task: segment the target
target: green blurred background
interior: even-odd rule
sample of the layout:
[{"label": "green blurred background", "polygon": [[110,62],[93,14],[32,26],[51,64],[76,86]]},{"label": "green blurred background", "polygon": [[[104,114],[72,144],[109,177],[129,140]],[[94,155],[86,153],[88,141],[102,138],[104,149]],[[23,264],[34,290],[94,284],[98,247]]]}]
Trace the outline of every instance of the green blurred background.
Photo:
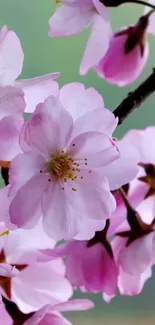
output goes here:
[{"label": "green blurred background", "polygon": [[[0,0],[0,28],[3,24],[7,24],[9,28],[15,30],[21,40],[25,55],[24,67],[23,72],[21,77],[26,78],[32,77],[46,73],[60,71],[61,75],[59,81],[60,85],[74,81],[81,81],[87,86],[94,87],[103,95],[106,107],[113,110],[131,90],[135,88],[150,73],[152,68],[155,64],[154,60],[155,44],[153,37],[149,37],[150,47],[150,54],[149,61],[141,77],[133,84],[128,87],[121,88],[108,84],[103,80],[98,77],[92,70],[86,77],[80,77],[78,71],[80,62],[84,49],[89,31],[86,31],[74,37],[62,39],[53,39],[48,37],[48,20],[54,11],[56,6],[54,0]],[[100,295],[95,295],[91,297],[96,302],[96,309],[91,311],[82,313],[70,314],[69,317],[73,321],[75,325],[87,324],[92,325],[95,323],[97,325],[105,324],[110,325],[115,324],[121,325],[128,324],[155,325],[155,280],[152,279],[146,284],[142,294],[136,297],[118,297],[109,304],[104,303]],[[117,136],[122,136],[129,128],[142,128],[146,126],[155,124],[155,95],[152,95],[137,111],[132,114],[116,132]],[[110,10],[113,28],[117,28],[124,25],[135,23],[139,16],[143,11],[143,7],[131,4]]]}]

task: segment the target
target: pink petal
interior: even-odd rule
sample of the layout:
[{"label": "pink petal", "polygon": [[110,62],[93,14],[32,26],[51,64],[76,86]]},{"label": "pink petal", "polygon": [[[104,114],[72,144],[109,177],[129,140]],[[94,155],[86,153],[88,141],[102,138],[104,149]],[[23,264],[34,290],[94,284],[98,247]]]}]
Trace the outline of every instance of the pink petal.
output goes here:
[{"label": "pink petal", "polygon": [[[108,48],[112,32],[110,22],[106,20],[99,15],[98,14],[94,14],[93,23],[91,33],[88,39],[88,40],[83,58],[80,67],[80,73],[81,75],[85,75],[88,71],[91,68],[97,65],[104,56]],[[98,49],[96,50],[94,52],[94,49]],[[104,36],[103,38],[103,34],[104,32]]]},{"label": "pink petal", "polygon": [[[110,187],[111,190],[115,190],[122,186],[123,185],[128,183],[132,181],[136,176],[138,172],[138,164],[140,160],[140,156],[136,147],[129,142],[124,139],[125,140],[117,141],[116,143],[118,147],[120,153],[120,157],[109,165],[104,167],[103,169],[104,175],[108,178]],[[117,169],[117,174],[116,172]]]},{"label": "pink petal", "polygon": [[94,303],[90,300],[86,299],[73,299],[75,300],[70,300],[66,302],[63,302],[54,306],[50,309],[50,311],[54,310],[60,312],[81,311],[90,309],[94,307]]},{"label": "pink petal", "polygon": [[88,168],[97,167],[102,167],[107,165],[119,158],[119,152],[114,142],[107,136],[101,133],[97,132],[93,132],[89,131],[91,132],[86,132],[81,134],[72,140],[71,144],[69,146],[68,150],[71,154],[75,161],[79,162],[80,164],[80,168],[85,167],[85,159],[87,159]]},{"label": "pink petal", "polygon": [[96,231],[98,231],[102,230],[105,226],[105,220],[94,220],[86,218],[83,218],[82,222],[81,223],[80,231],[79,231],[78,235],[75,236],[74,239],[79,240],[89,240],[94,237]]},{"label": "pink petal", "polygon": [[57,82],[53,80],[57,78],[58,78],[60,74],[58,73],[53,73],[45,75],[39,77],[31,78],[33,79],[18,80],[15,84],[15,86],[22,89],[25,95],[26,106],[26,110],[25,111],[30,113],[34,112],[35,109],[38,104],[45,101],[50,95],[57,96],[59,91],[59,86]]},{"label": "pink petal", "polygon": [[152,141],[152,140],[155,136],[155,127],[151,126],[143,130],[130,130],[125,137],[126,138],[130,141],[131,141],[133,145],[135,145],[139,152],[140,153],[141,161],[145,163],[149,163],[147,162],[154,164],[155,162],[155,150],[153,146],[151,151],[149,145]]},{"label": "pink petal", "polygon": [[71,297],[72,293],[72,288],[69,282],[60,274],[55,272],[52,268],[52,261],[47,263],[38,263],[36,268],[36,264],[30,266],[21,271],[18,277],[12,279],[12,293],[13,299],[18,305],[21,311],[25,313],[29,313],[39,309],[47,304],[55,305],[56,304],[67,300]]},{"label": "pink petal", "polygon": [[0,119],[9,115],[14,115],[16,116],[20,114],[24,113],[25,105],[24,95],[23,91],[14,87],[8,86],[4,87],[0,87]]},{"label": "pink petal", "polygon": [[[107,219],[116,208],[115,200],[112,194],[110,193],[107,178],[102,179],[102,183],[100,179],[100,183],[96,182],[95,174],[93,177],[93,173],[88,175],[92,175],[88,177],[87,173],[83,174],[83,179],[77,179],[74,184],[72,181],[69,181],[67,183],[64,191],[66,195],[68,201],[71,206],[84,217],[90,219],[98,220],[102,220]],[[77,191],[73,191],[72,189],[73,185]]]},{"label": "pink petal", "polygon": [[100,0],[92,0],[93,4],[94,4],[95,8],[102,18],[104,18],[105,21],[109,21],[108,11],[107,9],[104,5]]},{"label": "pink petal", "polygon": [[16,225],[20,228],[31,228],[36,224],[39,219],[41,215],[40,205],[42,196],[46,186],[47,186],[47,179],[46,175],[39,175],[37,174],[34,176],[24,185],[18,191],[10,206],[10,218],[12,223]]},{"label": "pink petal", "polygon": [[73,7],[79,7],[83,9],[89,9],[93,7],[93,3],[92,0],[84,0],[86,1],[80,0],[62,0],[61,2],[66,5]]},{"label": "pink petal", "polygon": [[127,295],[131,296],[139,294],[142,290],[145,283],[152,275],[151,268],[147,268],[145,272],[139,275],[135,276],[128,273],[126,273],[121,269],[119,274],[119,278],[118,285],[120,292],[123,295]]},{"label": "pink petal", "polygon": [[[3,221],[6,223],[8,222],[9,218],[9,207],[10,201],[8,197],[9,190],[10,188],[9,186],[5,186],[5,187],[0,189],[0,212],[1,210],[0,217],[0,222]],[[3,232],[3,231],[4,230],[0,231]]]},{"label": "pink petal", "polygon": [[75,211],[69,204],[66,200],[64,191],[62,190],[61,185],[57,184],[51,183],[47,190],[44,194],[42,207],[43,215],[43,226],[46,233],[52,238],[57,240],[64,239],[70,239],[72,238],[79,232],[81,220],[81,216],[80,215],[76,209],[75,207]]},{"label": "pink petal", "polygon": [[12,277],[18,275],[19,271],[14,267],[6,263],[1,263],[0,266],[0,276],[7,277]]},{"label": "pink petal", "polygon": [[135,275],[139,275],[145,271],[150,265],[152,261],[153,251],[153,244],[154,232],[151,233],[140,238],[134,241],[130,244],[123,250],[122,251],[119,256],[119,262],[124,271],[130,274]]},{"label": "pink petal", "polygon": [[60,89],[59,98],[61,102],[67,111],[70,113],[74,120],[84,115],[84,114],[97,108],[103,108],[104,106],[103,99],[101,95],[93,88],[90,88],[86,89],[83,84],[73,82],[75,83],[70,83],[64,86]]},{"label": "pink petal", "polygon": [[31,152],[30,153],[20,154],[17,155],[11,162],[9,173],[9,182],[12,186],[14,191],[16,191],[21,187],[37,173],[41,170],[44,165],[45,161],[43,157],[35,153]]},{"label": "pink petal", "polygon": [[[40,310],[36,312],[33,316],[24,323],[24,325],[51,325],[49,324],[56,325],[73,325],[62,316],[58,313],[54,312],[50,313],[48,313],[48,306],[47,306],[45,307],[44,307]],[[47,308],[47,313],[46,311]]]},{"label": "pink petal", "polygon": [[0,160],[9,161],[11,161],[17,154],[21,152],[21,149],[19,143],[19,133],[21,129],[23,122],[24,122],[22,117],[14,116],[7,116],[0,120]]},{"label": "pink petal", "polygon": [[94,10],[93,9],[87,10],[83,10],[80,8],[69,7],[69,6],[64,5],[56,9],[56,11],[49,21],[49,36],[58,36],[56,37],[65,36],[70,36],[80,32],[85,28],[90,25],[91,22],[94,14]]},{"label": "pink petal", "polygon": [[[48,237],[44,231],[43,228],[42,224],[42,220],[39,220],[39,221],[36,226],[32,229],[27,230],[23,229],[16,230],[17,233],[18,231],[21,237],[20,249],[29,251],[34,250],[44,250],[50,248],[50,249],[54,247],[55,245],[55,241]],[[41,241],[40,239],[41,237]]]},{"label": "pink petal", "polygon": [[86,289],[90,292],[99,292],[104,291],[106,294],[111,295],[115,294],[115,293],[117,289],[117,281],[118,271],[114,261],[110,256],[106,249],[102,244],[97,244],[87,249],[87,251],[85,255],[82,263],[84,279],[84,285]]},{"label": "pink petal", "polygon": [[[110,42],[109,47],[105,55],[101,60],[95,69],[98,72],[99,76],[104,78],[113,84],[117,84],[119,86],[124,86],[136,80],[139,76],[144,68],[145,65],[148,58],[149,50],[149,44],[145,42],[144,53],[142,57],[140,54],[140,48],[138,44],[131,52],[126,55],[124,53],[124,48],[127,36],[126,35],[118,36],[114,35]],[[115,61],[114,58],[114,52],[115,54]]]},{"label": "pink petal", "polygon": [[2,86],[11,85],[20,74],[21,73],[23,64],[24,56],[20,41],[15,32],[14,32],[10,30],[10,31],[4,26],[1,31],[0,40],[0,58],[1,56],[0,65],[0,85]]},{"label": "pink petal", "polygon": [[[154,37],[155,35],[155,13],[152,13],[149,17],[149,24],[147,28],[147,33],[149,33],[153,35]],[[146,14],[150,11],[150,7],[146,5],[144,10],[144,14]],[[147,2],[150,3],[154,5],[155,5],[155,1],[154,0],[151,0]]]},{"label": "pink petal", "polygon": [[26,125],[21,132],[20,143],[21,147],[27,150],[30,145],[32,149],[35,150],[47,158],[51,157],[52,153],[64,149],[72,131],[72,127],[73,123],[72,118],[68,112],[64,109],[59,100],[52,96],[50,96],[45,102],[44,104],[39,104],[36,109],[30,121]]},{"label": "pink petal", "polygon": [[137,211],[140,215],[142,220],[147,224],[151,224],[151,223],[154,219],[155,213],[154,208],[155,210],[155,196],[153,195],[149,197],[141,202],[136,209]]},{"label": "pink petal", "polygon": [[107,109],[101,108],[93,109],[93,110],[89,112],[80,117],[75,121],[73,130],[72,137],[74,137],[82,133],[90,131],[94,131],[103,133],[109,136],[112,136],[112,134],[116,127],[118,122],[118,119],[114,117],[113,113]]}]

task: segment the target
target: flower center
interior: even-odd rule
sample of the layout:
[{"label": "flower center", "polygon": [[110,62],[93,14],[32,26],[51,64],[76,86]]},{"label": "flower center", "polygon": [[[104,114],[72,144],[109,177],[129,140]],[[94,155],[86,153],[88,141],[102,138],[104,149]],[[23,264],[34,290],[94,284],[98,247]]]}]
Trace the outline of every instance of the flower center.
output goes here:
[{"label": "flower center", "polygon": [[48,171],[54,175],[58,180],[64,180],[64,181],[68,178],[72,179],[76,178],[76,177],[73,172],[74,172],[74,168],[72,168],[72,166],[74,163],[72,158],[67,154],[63,152],[61,153],[59,153],[53,156],[51,160],[47,163]]}]

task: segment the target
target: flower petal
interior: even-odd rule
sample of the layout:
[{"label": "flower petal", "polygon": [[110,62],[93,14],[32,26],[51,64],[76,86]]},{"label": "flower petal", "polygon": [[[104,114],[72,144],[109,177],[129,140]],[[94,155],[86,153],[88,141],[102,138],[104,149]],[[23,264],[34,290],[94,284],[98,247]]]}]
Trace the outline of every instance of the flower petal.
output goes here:
[{"label": "flower petal", "polygon": [[52,153],[62,150],[66,145],[72,131],[73,121],[71,116],[63,107],[58,99],[52,96],[51,96],[43,103],[38,105],[30,121],[27,122],[25,127],[21,130],[20,144],[23,150],[29,148],[29,146],[34,150],[35,150],[47,158],[51,157]]},{"label": "flower petal", "polygon": [[145,272],[147,268],[151,265],[153,253],[153,242],[154,232],[151,233],[140,238],[134,241],[126,247],[120,253],[119,258],[119,262],[123,270],[128,273],[134,275],[139,275],[144,272]]},{"label": "flower petal", "polygon": [[9,115],[16,115],[14,116],[21,115],[23,112],[24,114],[25,105],[24,94],[22,90],[15,88],[17,87],[6,86],[4,87],[0,87],[0,119]]},{"label": "flower petal", "polygon": [[70,300],[66,302],[63,302],[54,306],[49,310],[52,311],[52,309],[59,312],[76,311],[81,311],[90,309],[94,307],[94,303],[90,300],[86,299],[73,299],[75,300]]},{"label": "flower petal", "polygon": [[120,153],[120,157],[109,165],[104,167],[103,169],[104,175],[108,178],[110,187],[111,190],[115,190],[119,188],[119,187],[132,181],[136,176],[138,172],[138,164],[140,160],[140,156],[136,147],[124,139],[125,140],[117,141],[116,143],[118,147]]},{"label": "flower petal", "polygon": [[131,296],[139,294],[142,290],[145,283],[152,275],[151,268],[147,268],[145,272],[139,275],[135,276],[125,272],[121,269],[119,273],[119,275],[118,286],[121,294],[123,295],[127,295]]},{"label": "flower petal", "polygon": [[59,91],[59,86],[58,84],[54,79],[58,78],[60,74],[58,73],[52,73],[50,74],[45,75],[38,77],[36,77],[31,79],[19,80],[15,82],[15,86],[22,89],[25,95],[26,107],[25,111],[29,113],[33,113],[35,109],[38,104],[45,101],[50,95],[57,96]]},{"label": "flower petal", "polygon": [[56,272],[52,269],[52,261],[47,263],[38,263],[36,269],[36,264],[30,266],[26,268],[20,273],[18,277],[12,279],[12,289],[13,287],[12,293],[13,301],[16,302],[22,312],[27,313],[33,312],[44,306],[48,304],[53,305],[65,301],[71,297],[72,293],[72,288],[68,280],[66,279],[60,274]]},{"label": "flower petal", "polygon": [[[90,36],[89,36],[85,51],[80,67],[80,73],[81,75],[85,75],[88,71],[91,67],[92,68],[97,65],[104,56],[108,48],[112,32],[111,26],[109,21],[106,20],[96,13],[94,16],[92,28]],[[95,47],[98,50],[94,51]],[[104,37],[103,35],[104,32]]]},{"label": "flower petal", "polygon": [[15,32],[8,30],[7,26],[4,26],[1,31],[0,34],[0,86],[2,86],[11,85],[20,74],[22,70],[23,64],[24,56],[20,41]]},{"label": "flower petal", "polygon": [[103,98],[102,97],[94,88],[90,88],[86,89],[82,83],[78,83],[74,82],[75,83],[71,83],[67,84],[60,89],[59,98],[61,102],[65,108],[71,115],[73,119],[74,120],[75,120],[83,115],[88,112],[93,110],[97,108],[103,108],[104,106]]},{"label": "flower petal", "polygon": [[56,37],[65,36],[70,36],[80,32],[90,24],[92,20],[94,14],[94,10],[93,9],[87,10],[83,10],[80,8],[69,7],[69,6],[64,5],[56,9],[56,11],[49,21],[49,36],[58,36]]},{"label": "flower petal", "polygon": [[0,160],[9,161],[11,161],[21,150],[19,143],[19,133],[21,129],[22,125],[24,121],[22,117],[14,116],[7,116],[0,120]]},{"label": "flower petal", "polygon": [[81,134],[73,139],[69,146],[68,151],[69,152],[70,152],[72,156],[75,161],[80,163],[80,168],[87,166],[86,168],[90,168],[89,169],[98,167],[102,167],[107,165],[119,158],[119,152],[115,143],[106,135],[99,132],[93,132],[89,131],[91,132],[86,132]]},{"label": "flower petal", "polygon": [[9,173],[9,182],[15,191],[16,189],[16,191],[21,187],[37,173],[41,170],[43,166],[45,162],[45,161],[42,156],[32,152],[28,153],[20,154],[18,154],[11,162]]},{"label": "flower petal", "polygon": [[41,211],[40,206],[42,196],[45,189],[47,185],[47,179],[46,175],[35,175],[22,187],[19,189],[17,193],[10,206],[10,218],[12,223],[16,225],[20,228],[31,228],[36,224],[39,219],[41,215]]},{"label": "flower petal", "polygon": [[80,117],[75,121],[73,130],[72,137],[75,137],[81,133],[87,132],[90,131],[94,131],[103,133],[109,136],[112,136],[112,134],[116,127],[118,122],[118,118],[115,118],[112,112],[107,109],[101,108],[96,108],[89,112],[88,112]]},{"label": "flower petal", "polygon": [[[90,219],[98,220],[102,220],[106,219],[110,217],[112,212],[115,210],[116,206],[115,200],[113,196],[110,192],[108,182],[106,178],[102,178],[102,182],[98,182],[94,172],[91,174],[85,173],[82,179],[76,179],[75,183],[67,181],[64,192],[65,192],[68,201],[70,205],[84,217]],[[72,190],[73,186],[77,190],[75,191]]]},{"label": "flower petal", "polygon": [[81,220],[81,217],[79,213],[70,206],[65,197],[65,191],[60,187],[59,183],[55,184],[51,182],[49,187],[48,188],[48,189],[44,194],[42,206],[43,216],[43,226],[46,233],[52,238],[57,240],[66,239],[70,239],[72,238],[79,232]]}]

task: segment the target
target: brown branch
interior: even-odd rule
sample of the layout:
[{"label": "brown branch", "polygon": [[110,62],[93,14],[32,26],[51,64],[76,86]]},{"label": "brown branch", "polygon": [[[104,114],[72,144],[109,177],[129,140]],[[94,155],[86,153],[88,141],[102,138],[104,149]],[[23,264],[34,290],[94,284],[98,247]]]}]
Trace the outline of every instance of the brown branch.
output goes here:
[{"label": "brown branch", "polygon": [[127,118],[129,114],[130,114],[146,100],[155,90],[155,68],[153,68],[153,71],[149,77],[137,88],[132,92],[131,91],[128,95],[117,108],[113,111],[114,115],[118,117],[119,119],[119,126],[123,122],[125,118]]}]

